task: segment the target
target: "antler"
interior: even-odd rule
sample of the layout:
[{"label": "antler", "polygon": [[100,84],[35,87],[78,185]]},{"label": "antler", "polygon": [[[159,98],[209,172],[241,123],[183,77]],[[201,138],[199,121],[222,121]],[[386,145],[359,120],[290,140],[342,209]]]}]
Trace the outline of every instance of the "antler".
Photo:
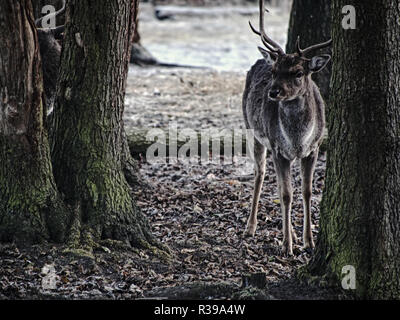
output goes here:
[{"label": "antler", "polygon": [[266,48],[273,52],[278,54],[280,55],[284,55],[285,53],[283,49],[274,41],[270,38],[267,35],[264,28],[264,11],[269,11],[264,9],[264,0],[259,0],[260,14],[259,23],[260,31],[257,31],[252,25],[250,21],[249,23],[250,27],[254,33],[255,33],[260,36],[262,41]]},{"label": "antler", "polygon": [[297,52],[300,56],[304,56],[308,53],[315,50],[320,49],[327,47],[332,43],[332,39],[329,40],[325,42],[311,46],[305,49],[301,49],[300,46],[300,36],[298,36],[297,39],[296,44],[296,48]]},{"label": "antler", "polygon": [[61,9],[53,13],[42,17],[36,20],[35,19],[35,24],[38,28],[40,22],[46,17],[48,18],[51,17],[51,18],[55,17],[60,14],[63,13],[66,7],[66,0],[63,0],[63,5]]}]

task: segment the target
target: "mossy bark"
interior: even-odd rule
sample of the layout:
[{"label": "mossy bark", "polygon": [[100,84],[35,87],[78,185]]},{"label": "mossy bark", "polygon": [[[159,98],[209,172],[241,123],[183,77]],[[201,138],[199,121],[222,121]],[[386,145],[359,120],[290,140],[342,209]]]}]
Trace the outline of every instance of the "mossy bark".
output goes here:
[{"label": "mossy bark", "polygon": [[50,239],[62,242],[65,232],[64,228],[68,213],[57,190],[53,176],[47,135],[44,125],[43,105],[42,100],[43,90],[40,58],[36,32],[33,20],[33,9],[30,1],[26,0],[17,1],[5,0],[0,2],[0,41],[1,45],[0,52],[0,201],[0,241],[10,241],[27,243],[38,242]]},{"label": "mossy bark", "polygon": [[[398,20],[400,13],[400,6],[394,2],[379,2],[368,0],[362,2],[338,0],[333,2],[333,54],[332,103],[327,113],[327,120],[329,133],[326,180],[321,207],[320,229],[316,253],[307,270],[316,275],[326,274],[336,280],[340,287],[342,268],[347,265],[355,266],[356,273],[356,287],[355,292],[358,297],[382,299],[400,299],[400,113],[400,45],[399,41],[400,27]],[[342,7],[351,4],[357,9],[357,23],[355,31],[342,29]]]},{"label": "mossy bark", "polygon": [[73,0],[68,3],[67,20],[56,105],[52,126],[51,148],[56,182],[65,197],[66,202],[75,207],[75,215],[69,235],[69,244],[74,247],[84,247],[90,249],[94,242],[103,239],[113,239],[123,241],[133,246],[149,248],[161,247],[151,234],[148,222],[136,206],[124,172],[133,161],[129,154],[122,119],[129,57],[135,23],[135,13],[139,1],[124,0],[91,2]]},{"label": "mossy bark", "polygon": [[[295,45],[298,36],[300,36],[300,41],[301,49],[318,43],[324,42],[331,38],[331,13],[330,8],[331,4],[331,0],[321,0],[317,1],[313,0],[293,0],[289,24],[288,34],[288,38],[286,46],[286,52],[291,53],[296,51]],[[325,101],[329,102],[329,92],[331,72],[331,64],[327,64],[329,65],[320,72],[313,75],[313,79],[317,84]],[[330,47],[316,52],[316,54],[331,53]]]}]

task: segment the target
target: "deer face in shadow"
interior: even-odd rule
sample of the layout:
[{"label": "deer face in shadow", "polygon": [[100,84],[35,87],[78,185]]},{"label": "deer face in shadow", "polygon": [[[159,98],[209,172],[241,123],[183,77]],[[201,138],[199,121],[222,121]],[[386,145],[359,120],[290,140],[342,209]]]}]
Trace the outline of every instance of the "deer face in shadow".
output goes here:
[{"label": "deer face in shadow", "polygon": [[318,72],[324,68],[330,59],[330,55],[324,55],[316,56],[310,59],[306,58],[299,53],[289,54],[283,54],[279,55],[265,50],[259,46],[260,51],[267,63],[271,65],[271,74],[272,78],[271,85],[268,95],[269,99],[276,101],[288,101],[293,100],[300,96],[304,95],[307,91],[309,82],[308,79],[313,72]]}]

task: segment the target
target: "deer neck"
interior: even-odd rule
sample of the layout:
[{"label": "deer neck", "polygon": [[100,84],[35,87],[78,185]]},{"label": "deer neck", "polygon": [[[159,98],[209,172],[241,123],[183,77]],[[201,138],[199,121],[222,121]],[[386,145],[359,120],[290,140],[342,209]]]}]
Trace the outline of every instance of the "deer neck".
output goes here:
[{"label": "deer neck", "polygon": [[307,93],[292,100],[279,103],[279,124],[280,130],[288,145],[292,148],[299,151],[301,153],[302,149],[310,143],[315,130],[315,110],[312,98],[308,90]]}]

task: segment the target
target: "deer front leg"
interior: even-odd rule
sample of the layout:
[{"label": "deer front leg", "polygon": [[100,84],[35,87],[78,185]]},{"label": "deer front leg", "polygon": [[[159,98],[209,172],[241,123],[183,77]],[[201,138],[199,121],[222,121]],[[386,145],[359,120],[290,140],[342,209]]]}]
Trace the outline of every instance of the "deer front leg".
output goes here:
[{"label": "deer front leg", "polygon": [[273,152],[274,164],[277,176],[279,196],[280,196],[281,209],[283,221],[282,223],[283,233],[283,243],[282,250],[284,254],[289,255],[293,255],[293,231],[291,223],[291,212],[292,198],[291,171],[291,162],[283,157],[278,153]]},{"label": "deer front leg", "polygon": [[304,248],[309,248],[314,249],[314,244],[312,235],[311,224],[311,205],[312,187],[312,183],[314,171],[318,155],[318,149],[311,153],[308,157],[301,159],[301,170],[302,184],[303,206],[304,210],[303,233],[303,242]]},{"label": "deer front leg", "polygon": [[266,148],[260,143],[255,138],[254,143],[255,175],[254,190],[252,204],[251,213],[248,219],[244,235],[249,236],[254,236],[257,225],[257,219],[258,205],[264,179],[265,173],[266,152]]}]

